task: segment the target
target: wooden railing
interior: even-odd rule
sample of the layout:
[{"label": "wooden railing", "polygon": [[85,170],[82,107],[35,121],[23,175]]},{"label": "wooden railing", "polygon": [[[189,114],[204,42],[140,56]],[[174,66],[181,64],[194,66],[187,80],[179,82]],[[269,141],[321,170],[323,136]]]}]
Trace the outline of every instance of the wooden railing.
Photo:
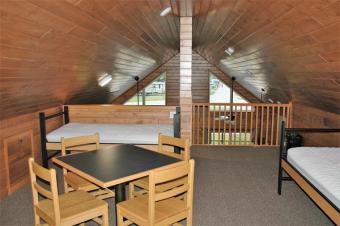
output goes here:
[{"label": "wooden railing", "polygon": [[205,103],[201,104],[193,104],[192,127],[192,144],[215,145],[230,145],[251,146],[255,145],[264,146],[279,146],[279,139],[280,123],[284,119],[290,128],[292,111],[291,104],[274,104],[252,103],[247,104],[241,103],[228,104],[228,103]]}]

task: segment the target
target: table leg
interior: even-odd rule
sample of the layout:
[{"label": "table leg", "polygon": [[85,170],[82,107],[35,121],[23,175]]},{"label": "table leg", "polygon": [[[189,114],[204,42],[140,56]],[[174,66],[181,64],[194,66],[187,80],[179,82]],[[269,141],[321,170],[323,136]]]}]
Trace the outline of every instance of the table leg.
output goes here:
[{"label": "table leg", "polygon": [[115,204],[119,204],[118,203],[126,200],[125,184],[118,184],[120,185],[116,185],[115,188]]},{"label": "table leg", "polygon": [[[115,205],[116,205],[120,202],[125,201],[126,199],[125,184],[119,184],[115,186]],[[116,212],[116,225],[118,225],[117,208],[117,207],[115,208]]]}]

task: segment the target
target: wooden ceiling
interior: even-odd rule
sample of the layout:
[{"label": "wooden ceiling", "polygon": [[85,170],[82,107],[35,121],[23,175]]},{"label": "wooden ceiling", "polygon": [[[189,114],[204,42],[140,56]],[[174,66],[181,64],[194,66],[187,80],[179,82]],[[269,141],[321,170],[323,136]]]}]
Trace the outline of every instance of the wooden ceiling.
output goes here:
[{"label": "wooden ceiling", "polygon": [[[0,82],[1,118],[8,117],[63,103],[109,103],[134,84],[133,76],[138,75],[143,78],[177,54],[179,50],[179,16],[193,16],[193,35],[195,51],[230,75],[235,76],[240,83],[258,96],[261,88],[265,89],[266,97],[278,101],[299,100],[329,111],[340,113],[340,11],[340,0],[175,0],[2,0],[0,4]],[[97,80],[105,73],[113,74],[113,80],[106,88],[98,87]],[[159,17],[160,10],[168,4],[172,6],[173,13],[165,17]],[[228,56],[223,50],[232,45],[235,49],[233,56]]]},{"label": "wooden ceiling", "polygon": [[[262,87],[265,91],[265,98],[283,102],[291,100],[297,100],[330,111],[340,113],[340,0],[255,0],[251,1],[245,0],[196,0],[193,5],[193,38],[195,50],[201,55],[230,75],[235,76],[243,86],[260,97]],[[236,51],[230,56],[224,52],[229,47],[233,47]]]},{"label": "wooden ceiling", "polygon": [[[38,110],[57,103],[109,103],[115,97],[135,83],[133,76],[137,75],[142,78],[175,55],[179,48],[179,18],[175,15],[187,14],[187,1],[171,3],[175,13],[161,18],[158,13],[169,3],[158,0],[25,0],[1,0],[0,5],[0,21],[1,34],[0,52],[1,118]],[[108,87],[102,88],[97,85],[97,80],[105,73],[112,74],[113,80]]]}]

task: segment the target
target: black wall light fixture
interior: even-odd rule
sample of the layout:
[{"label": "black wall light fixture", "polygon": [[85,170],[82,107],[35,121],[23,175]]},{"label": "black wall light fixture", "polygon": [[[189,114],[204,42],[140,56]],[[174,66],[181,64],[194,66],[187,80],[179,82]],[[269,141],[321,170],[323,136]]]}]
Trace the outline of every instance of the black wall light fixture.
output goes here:
[{"label": "black wall light fixture", "polygon": [[134,76],[134,80],[136,81],[137,95],[137,103],[139,106],[139,80],[140,80],[139,76]]},{"label": "black wall light fixture", "polygon": [[261,102],[263,102],[263,97],[265,90],[264,88],[261,88]]}]

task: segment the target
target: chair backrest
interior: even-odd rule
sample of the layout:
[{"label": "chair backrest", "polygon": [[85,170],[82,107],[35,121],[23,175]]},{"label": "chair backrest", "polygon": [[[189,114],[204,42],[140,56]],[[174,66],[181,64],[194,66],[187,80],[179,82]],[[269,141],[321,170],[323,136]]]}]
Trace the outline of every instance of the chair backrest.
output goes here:
[{"label": "chair backrest", "polygon": [[[29,158],[29,167],[31,183],[33,199],[34,211],[39,211],[38,203],[42,201],[41,199],[39,202],[39,196],[42,199],[48,199],[52,201],[53,205],[54,219],[43,219],[46,221],[52,221],[47,223],[55,225],[60,225],[60,213],[59,202],[57,182],[56,175],[56,169],[47,169],[39,165],[35,162],[33,158]],[[47,186],[41,186],[42,183],[46,183]],[[38,183],[39,180],[41,183]],[[44,187],[50,187],[49,188]]]},{"label": "chair backrest", "polygon": [[68,138],[61,137],[61,151],[62,155],[65,155],[67,151],[75,151],[79,152],[84,151],[91,151],[99,149],[99,144],[100,140],[99,135],[100,134],[96,133],[92,135],[91,135]]},{"label": "chair backrest", "polygon": [[[190,158],[190,153],[189,140],[187,139],[181,138],[177,138],[160,134],[159,133],[158,142],[158,151],[164,154],[174,157],[178,159],[185,160],[189,160]],[[173,152],[173,150],[170,151],[166,148],[170,146],[176,148],[174,147],[178,147],[179,148],[181,152],[177,154],[178,153]]]},{"label": "chair backrest", "polygon": [[[149,177],[149,213],[148,211],[149,219],[149,225],[154,225],[155,215],[155,208],[156,202],[160,201],[181,195],[186,193],[186,198],[182,201],[186,203],[187,208],[192,208],[193,202],[193,198],[194,166],[195,164],[193,159],[187,161],[182,161],[174,164],[170,167],[165,168],[151,171]],[[177,183],[176,187],[172,187],[168,190],[161,191],[157,191],[156,186],[161,184],[170,183],[173,181],[181,181],[181,183]]]}]

